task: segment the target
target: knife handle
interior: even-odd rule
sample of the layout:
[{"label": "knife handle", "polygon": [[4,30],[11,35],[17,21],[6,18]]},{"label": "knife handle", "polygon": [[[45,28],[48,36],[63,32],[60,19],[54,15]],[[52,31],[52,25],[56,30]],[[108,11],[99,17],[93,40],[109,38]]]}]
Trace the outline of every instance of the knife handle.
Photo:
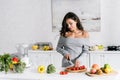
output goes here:
[{"label": "knife handle", "polygon": [[70,58],[68,57],[69,62],[70,60]]}]

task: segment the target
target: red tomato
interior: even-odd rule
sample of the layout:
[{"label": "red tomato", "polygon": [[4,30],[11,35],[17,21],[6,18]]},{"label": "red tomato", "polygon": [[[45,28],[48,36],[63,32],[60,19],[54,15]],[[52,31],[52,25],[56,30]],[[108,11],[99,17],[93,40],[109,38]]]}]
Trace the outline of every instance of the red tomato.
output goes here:
[{"label": "red tomato", "polygon": [[18,58],[17,57],[13,57],[12,60],[13,61],[14,61],[18,62]]},{"label": "red tomato", "polygon": [[82,65],[82,68],[85,69],[85,65]]},{"label": "red tomato", "polygon": [[68,74],[68,72],[66,71],[63,73]]},{"label": "red tomato", "polygon": [[63,75],[65,73],[62,71],[61,70],[60,75]]},{"label": "red tomato", "polygon": [[73,71],[77,69],[74,67],[70,69]]},{"label": "red tomato", "polygon": [[65,75],[69,73],[65,71],[60,71],[60,75]]},{"label": "red tomato", "polygon": [[84,69],[85,69],[85,65],[83,65],[79,67],[79,70]]},{"label": "red tomato", "polygon": [[13,57],[12,60],[12,61],[13,64],[17,64],[18,62],[18,58],[17,57]]},{"label": "red tomato", "polygon": [[82,66],[80,66],[79,69],[80,71],[82,68]]},{"label": "red tomato", "polygon": [[79,70],[79,67],[75,67],[75,70]]}]

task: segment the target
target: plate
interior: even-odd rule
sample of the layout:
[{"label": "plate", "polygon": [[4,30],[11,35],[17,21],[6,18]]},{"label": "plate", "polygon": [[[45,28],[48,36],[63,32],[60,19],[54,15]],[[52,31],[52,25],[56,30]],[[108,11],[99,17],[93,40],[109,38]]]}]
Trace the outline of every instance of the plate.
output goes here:
[{"label": "plate", "polygon": [[119,73],[115,71],[110,72],[112,73],[103,73],[99,75],[97,74],[91,74],[90,72],[86,72],[86,76],[87,75],[91,77],[102,76],[106,76],[115,75]]}]

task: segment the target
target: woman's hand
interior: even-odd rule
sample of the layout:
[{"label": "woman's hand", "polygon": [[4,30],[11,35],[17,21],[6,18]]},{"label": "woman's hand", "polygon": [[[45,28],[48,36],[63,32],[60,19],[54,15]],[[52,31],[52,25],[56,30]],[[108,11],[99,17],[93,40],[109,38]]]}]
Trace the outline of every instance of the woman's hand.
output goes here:
[{"label": "woman's hand", "polygon": [[75,67],[79,67],[80,65],[80,61],[78,60],[76,60],[74,65]]},{"label": "woman's hand", "polygon": [[70,59],[70,54],[65,54],[64,56],[67,60]]}]

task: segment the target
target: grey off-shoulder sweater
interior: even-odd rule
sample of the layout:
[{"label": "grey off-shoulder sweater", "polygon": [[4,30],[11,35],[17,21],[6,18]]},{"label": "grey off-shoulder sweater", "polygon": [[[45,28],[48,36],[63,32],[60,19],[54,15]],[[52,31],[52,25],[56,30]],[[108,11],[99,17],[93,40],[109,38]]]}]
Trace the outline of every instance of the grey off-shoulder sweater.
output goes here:
[{"label": "grey off-shoulder sweater", "polygon": [[[57,48],[56,47],[57,52],[58,52],[64,56],[66,54],[70,54],[70,58],[73,63],[74,63],[77,58],[79,61],[81,57],[86,53],[88,53],[89,47],[89,39],[87,38],[69,38],[68,36],[68,38],[61,36],[60,37],[58,41]],[[62,62],[62,67],[66,67],[71,65],[67,63],[69,62],[64,58],[66,57],[63,57]]]}]

